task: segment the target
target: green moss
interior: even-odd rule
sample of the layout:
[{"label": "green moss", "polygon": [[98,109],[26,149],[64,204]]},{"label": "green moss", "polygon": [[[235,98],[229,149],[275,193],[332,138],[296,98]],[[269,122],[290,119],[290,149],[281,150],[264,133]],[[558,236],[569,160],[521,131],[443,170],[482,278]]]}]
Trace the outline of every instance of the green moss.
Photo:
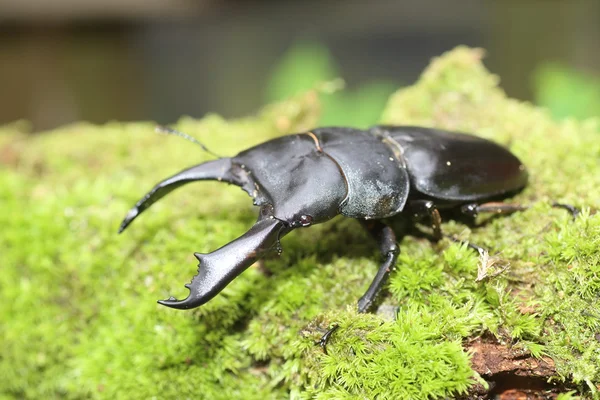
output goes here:
[{"label": "green moss", "polygon": [[[9,398],[65,397],[70,398],[289,398],[439,398],[463,393],[480,378],[472,372],[464,340],[488,332],[538,355],[547,354],[555,360],[560,379],[570,379],[592,396],[600,382],[599,297],[600,286],[600,218],[595,214],[600,198],[600,143],[594,121],[554,123],[545,111],[507,98],[480,62],[481,52],[461,47],[434,61],[416,84],[393,95],[383,114],[384,123],[425,125],[474,132],[509,146],[529,168],[532,184],[513,200],[532,205],[529,210],[504,218],[494,218],[475,230],[454,222],[444,223],[445,231],[488,248],[496,261],[487,279],[477,282],[478,258],[469,248],[443,241],[435,246],[422,238],[405,237],[396,270],[391,277],[384,304],[400,307],[395,321],[355,313],[356,300],[364,293],[378,265],[377,249],[355,221],[343,219],[292,233],[283,240],[284,253],[246,271],[209,304],[186,313],[157,306],[154,300],[186,293],[182,285],[196,272],[192,251],[209,252],[243,233],[256,217],[250,201],[238,188],[213,183],[193,184],[160,201],[120,237],[115,230],[129,207],[159,179],[209,157],[185,141],[153,134],[153,123],[74,124],[43,135],[28,135],[26,124],[13,124],[0,130],[0,249],[0,294],[3,305],[0,309],[0,395]],[[305,130],[317,124],[320,108],[316,94],[312,93],[268,107],[257,116],[228,122],[213,114],[199,121],[183,118],[176,127],[204,141],[214,152],[227,155],[286,132]],[[554,199],[587,209],[574,223],[564,211],[549,207]],[[325,355],[314,343],[333,323],[339,324]]]},{"label": "green moss", "polygon": [[[460,289],[469,290],[488,306],[493,317],[481,326],[497,334],[505,332],[513,338],[524,339],[525,347],[535,354],[545,353],[553,358],[562,377],[571,379],[596,395],[600,377],[600,344],[596,335],[600,332],[600,309],[597,305],[600,286],[600,217],[590,214],[590,209],[597,210],[600,202],[600,174],[598,167],[600,148],[597,119],[578,123],[570,119],[556,124],[546,111],[507,98],[497,86],[498,79],[487,72],[480,62],[481,52],[459,47],[451,53],[434,61],[416,86],[398,92],[391,100],[384,116],[385,123],[413,124],[474,132],[508,145],[527,165],[530,175],[530,185],[514,200],[534,207],[513,217],[495,219],[484,228],[471,231],[464,237],[489,249],[510,264],[510,269],[495,279],[473,287],[472,272]],[[552,201],[571,203],[585,210],[573,223],[564,211],[549,208]],[[452,274],[465,276],[464,272],[453,270]],[[392,286],[401,274],[396,274],[392,280]],[[524,307],[535,311],[523,312]],[[450,223],[447,230],[456,228]]]}]

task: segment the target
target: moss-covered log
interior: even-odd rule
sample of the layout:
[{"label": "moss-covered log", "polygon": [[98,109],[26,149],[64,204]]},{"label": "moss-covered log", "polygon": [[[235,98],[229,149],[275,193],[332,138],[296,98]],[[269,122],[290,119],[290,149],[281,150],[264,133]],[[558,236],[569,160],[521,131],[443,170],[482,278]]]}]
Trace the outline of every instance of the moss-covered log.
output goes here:
[{"label": "moss-covered log", "polygon": [[[600,381],[600,218],[595,212],[600,205],[600,135],[597,122],[553,121],[544,110],[507,98],[497,86],[498,79],[482,67],[480,50],[459,48],[433,61],[416,84],[394,94],[383,112],[382,122],[431,126],[476,133],[508,146],[527,164],[532,182],[514,201],[532,205],[528,210],[503,218],[482,218],[476,230],[451,221],[444,224],[445,231],[490,249],[487,278],[477,281],[479,259],[470,249],[445,241],[435,245],[423,238],[405,237],[401,244],[402,253],[381,304],[399,308],[395,320],[355,313],[356,301],[366,289],[378,265],[378,251],[356,221],[341,219],[294,233],[283,240],[283,255],[266,259],[244,273],[211,302],[188,313],[157,306],[154,300],[186,294],[181,284],[194,273],[196,261],[191,252],[209,252],[242,234],[256,217],[249,198],[237,188],[208,182],[189,186],[160,201],[122,236],[115,234],[121,218],[137,198],[161,178],[210,157],[199,149],[175,138],[153,135],[153,123],[74,124],[40,136],[24,133],[22,122],[0,128],[0,345],[0,396],[7,398],[204,398],[208,399],[309,397],[326,398],[430,398],[483,395],[487,390],[519,389],[519,376],[534,377],[542,390],[566,391],[570,388],[597,398]],[[319,113],[318,95],[312,93],[265,108],[258,116],[231,121],[210,115],[199,121],[183,118],[176,127],[201,139],[216,153],[229,155],[271,137],[316,126]],[[333,322],[340,325],[325,354],[314,343]],[[564,210],[551,208],[552,201],[571,203],[584,209],[574,222]]]}]

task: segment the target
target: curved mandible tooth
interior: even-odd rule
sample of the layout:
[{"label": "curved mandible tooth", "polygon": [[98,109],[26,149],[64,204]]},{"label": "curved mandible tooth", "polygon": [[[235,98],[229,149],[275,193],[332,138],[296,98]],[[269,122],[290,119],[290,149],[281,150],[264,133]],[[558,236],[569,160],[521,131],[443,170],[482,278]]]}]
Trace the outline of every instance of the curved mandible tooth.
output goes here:
[{"label": "curved mandible tooth", "polygon": [[277,242],[279,238],[288,233],[291,229],[284,226],[281,221],[271,218],[264,218],[255,223],[252,228],[239,238],[213,252],[206,254],[198,253],[194,254],[199,261],[198,274],[194,276],[191,282],[185,286],[190,291],[187,297],[181,301],[171,297],[166,300],[161,300],[157,303],[176,309],[188,309],[197,307],[205,303],[214,297],[239,275],[270,249]]},{"label": "curved mandible tooth", "polygon": [[202,286],[199,282],[205,281],[206,275],[206,268],[201,267],[207,264],[207,262],[203,257],[209,254],[194,253],[194,256],[199,260],[198,269],[198,273],[193,277],[191,282],[184,285],[185,288],[189,289],[189,294],[185,299],[179,300],[172,296],[165,300],[158,300],[157,303],[169,307],[176,309],[189,309],[197,307],[203,304],[215,296],[214,295],[209,298],[206,298],[200,294],[202,291]]},{"label": "curved mandible tooth", "polygon": [[172,296],[165,300],[158,300],[157,302],[162,305],[172,308],[177,309],[189,309],[197,307],[200,304],[195,304],[193,300],[189,296],[183,300],[178,300]]},{"label": "curved mandible tooth", "polygon": [[156,184],[154,188],[140,199],[133,208],[130,209],[121,224],[119,229],[119,233],[126,229],[128,225],[144,211],[161,198],[182,185],[192,182],[202,180],[215,180],[230,183],[239,186],[243,186],[245,182],[239,171],[232,171],[232,163],[230,158],[220,158],[220,159],[209,161],[184,170]]}]

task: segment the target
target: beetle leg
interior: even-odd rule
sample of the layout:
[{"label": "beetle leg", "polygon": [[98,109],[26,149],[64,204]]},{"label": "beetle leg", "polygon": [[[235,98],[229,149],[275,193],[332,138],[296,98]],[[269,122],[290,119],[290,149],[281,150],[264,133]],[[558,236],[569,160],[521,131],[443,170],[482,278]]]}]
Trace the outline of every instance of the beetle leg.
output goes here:
[{"label": "beetle leg", "polygon": [[377,294],[387,279],[391,270],[395,267],[396,261],[399,254],[399,247],[397,244],[396,237],[391,227],[380,221],[374,220],[365,221],[361,219],[361,223],[377,241],[384,260],[371,284],[365,293],[358,301],[358,313],[366,313],[371,306]]},{"label": "beetle leg", "polygon": [[[425,217],[429,217],[431,222],[435,240],[440,240],[446,238],[453,242],[464,245],[478,252],[480,260],[480,270],[484,266],[489,258],[489,252],[485,249],[469,241],[463,241],[449,235],[444,234],[441,229],[441,215],[432,200],[413,200],[408,204],[415,220],[421,219]],[[473,204],[469,204],[461,208],[461,212],[468,215],[476,216],[477,211],[497,212],[498,206],[504,203],[487,203],[482,205]],[[523,207],[516,209],[517,205],[506,204],[506,206],[512,206],[512,212],[524,209]],[[492,210],[488,205],[495,204],[496,209]],[[474,210],[475,214],[469,214],[469,210]],[[478,208],[484,206],[482,209]]]},{"label": "beetle leg", "polygon": [[[399,247],[397,244],[396,236],[391,227],[380,221],[374,220],[360,220],[361,223],[374,238],[377,242],[381,252],[384,257],[384,261],[379,268],[375,277],[366,292],[358,301],[358,313],[366,313],[372,305],[376,296],[387,279],[391,271],[395,266],[399,253]],[[317,343],[322,347],[325,354],[327,354],[326,346],[331,336],[340,326],[336,324],[326,332]]]},{"label": "beetle leg", "polygon": [[486,249],[468,241],[465,241],[461,240],[449,235],[444,235],[444,237],[453,242],[458,244],[465,245],[470,248],[478,252],[482,260],[488,257],[489,253]]},{"label": "beetle leg", "polygon": [[490,202],[481,204],[472,203],[464,205],[460,208],[462,214],[475,218],[480,213],[507,214],[513,213],[519,211],[524,211],[530,207],[519,204],[514,204],[498,202]]},{"label": "beetle leg", "polygon": [[413,200],[408,203],[408,205],[411,213],[414,220],[420,220],[426,217],[430,219],[431,226],[433,230],[433,235],[435,240],[438,241],[442,239],[443,235],[441,228],[441,218],[440,214],[433,201],[429,200]]},{"label": "beetle leg", "polygon": [[[462,214],[475,218],[480,213],[507,214],[528,209],[530,207],[519,204],[513,204],[498,202],[491,202],[487,203],[479,204],[474,203],[465,205],[460,208]],[[551,207],[566,209],[574,219],[580,214],[580,210],[574,206],[568,204],[553,202]]]},{"label": "beetle leg", "polygon": [[571,215],[574,220],[578,215],[579,215],[580,211],[578,208],[569,204],[554,202],[551,207],[558,208],[562,208],[568,211]]},{"label": "beetle leg", "polygon": [[[414,200],[409,203],[410,210],[413,214],[413,217],[418,220],[428,216],[431,222],[435,240],[440,240],[444,237],[454,242],[467,245],[470,248],[478,252],[482,258],[483,256],[488,253],[485,249],[470,242],[465,242],[443,233],[441,229],[441,217],[439,212],[434,203],[429,200]],[[478,204],[470,204],[461,208],[461,212],[463,209],[473,210],[477,210]]]},{"label": "beetle leg", "polygon": [[315,344],[317,344],[321,346],[323,350],[324,354],[328,355],[326,346],[332,334],[339,328],[339,324],[336,324],[326,332]]}]

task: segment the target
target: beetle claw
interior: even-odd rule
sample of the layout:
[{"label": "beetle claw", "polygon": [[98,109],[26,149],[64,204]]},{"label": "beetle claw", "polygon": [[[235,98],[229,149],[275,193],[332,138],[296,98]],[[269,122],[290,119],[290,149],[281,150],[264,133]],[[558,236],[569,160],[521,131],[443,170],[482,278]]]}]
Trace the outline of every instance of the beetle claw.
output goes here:
[{"label": "beetle claw", "polygon": [[209,294],[213,288],[209,287],[204,283],[210,274],[211,265],[210,254],[193,253],[199,262],[198,267],[198,272],[192,279],[190,283],[183,284],[189,290],[189,294],[185,299],[179,300],[172,296],[165,300],[156,301],[160,304],[171,308],[184,310],[194,308],[205,303],[216,294]]},{"label": "beetle claw", "polygon": [[260,255],[269,250],[279,237],[284,236],[288,231],[280,220],[266,218],[258,221],[251,229],[239,238],[215,251],[207,254],[193,253],[199,262],[198,267],[198,272],[193,278],[191,282],[184,285],[191,292],[184,300],[178,300],[172,297],[166,300],[159,300],[158,304],[177,309],[188,309],[197,307],[205,303],[214,297],[230,282],[258,259]]},{"label": "beetle claw", "polygon": [[140,212],[137,206],[134,207],[128,211],[119,228],[118,232],[119,234],[123,232],[134,219],[138,216]]},{"label": "beetle claw", "polygon": [[238,170],[232,170],[231,158],[221,158],[197,165],[182,171],[160,182],[137,202],[135,206],[130,209],[121,224],[119,229],[119,233],[123,232],[135,218],[136,218],[145,210],[161,198],[177,188],[185,184],[196,181],[209,180],[216,180],[221,182],[225,182],[243,187],[247,182],[247,176]]},{"label": "beetle claw", "polygon": [[190,305],[192,302],[189,300],[190,296],[183,300],[178,300],[174,297],[172,296],[168,298],[170,299],[162,300],[158,300],[157,303],[158,303],[165,306],[176,309],[187,309],[195,307],[194,305]]}]

